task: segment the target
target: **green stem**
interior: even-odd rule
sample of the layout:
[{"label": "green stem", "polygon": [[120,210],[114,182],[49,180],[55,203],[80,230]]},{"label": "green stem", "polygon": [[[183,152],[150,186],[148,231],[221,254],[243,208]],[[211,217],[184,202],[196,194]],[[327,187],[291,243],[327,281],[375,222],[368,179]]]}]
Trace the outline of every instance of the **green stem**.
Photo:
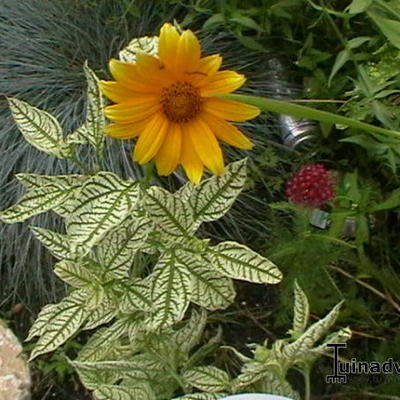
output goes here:
[{"label": "green stem", "polygon": [[304,379],[305,387],[305,389],[304,400],[310,400],[311,398],[311,391],[310,374],[310,370],[311,370],[307,365],[302,371]]},{"label": "green stem", "polygon": [[144,176],[142,182],[143,186],[146,188],[150,185],[152,178],[154,174],[154,163],[155,162],[151,161],[144,165]]},{"label": "green stem", "polygon": [[358,121],[354,119],[342,116],[332,113],[285,101],[266,98],[256,96],[235,94],[226,94],[215,96],[220,98],[232,100],[249,104],[258,107],[265,112],[274,112],[295,117],[309,119],[327,123],[344,125],[353,128],[381,134],[395,138],[400,138],[400,132],[386,129]]}]

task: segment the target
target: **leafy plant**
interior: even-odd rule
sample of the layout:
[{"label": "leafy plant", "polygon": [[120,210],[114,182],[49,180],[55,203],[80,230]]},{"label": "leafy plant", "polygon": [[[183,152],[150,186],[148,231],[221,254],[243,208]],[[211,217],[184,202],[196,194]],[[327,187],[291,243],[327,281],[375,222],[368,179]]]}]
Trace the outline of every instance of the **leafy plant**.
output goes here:
[{"label": "leafy plant", "polygon": [[[29,332],[28,340],[39,335],[39,339],[31,355],[31,359],[56,349],[80,331],[99,328],[80,352],[76,366],[85,369],[80,362],[115,362],[123,369],[133,369],[119,364],[138,361],[146,357],[149,347],[139,344],[154,337],[155,346],[165,346],[169,351],[174,349],[171,343],[181,331],[174,332],[172,326],[182,320],[191,303],[210,310],[224,308],[231,304],[235,295],[231,279],[243,279],[251,282],[275,284],[281,280],[281,273],[274,264],[242,244],[228,241],[212,245],[209,240],[196,238],[194,234],[202,223],[218,219],[228,211],[244,186],[246,177],[246,159],[228,165],[224,174],[207,179],[197,186],[186,184],[174,194],[157,186],[148,186],[149,182],[121,178],[113,173],[99,170],[102,161],[104,117],[102,113],[103,103],[94,73],[85,65],[88,84],[88,105],[86,122],[74,133],[64,138],[59,123],[50,114],[16,99],[8,100],[13,116],[25,138],[38,149],[60,158],[67,158],[80,164],[76,154],[78,144],[85,143],[93,148],[96,154],[95,162],[80,167],[88,172],[83,175],[56,175],[18,174],[18,178],[27,188],[27,192],[17,204],[3,211],[0,217],[6,223],[19,222],[51,209],[65,220],[65,233],[32,226],[33,233],[59,261],[54,268],[55,274],[71,286],[70,294],[59,303],[45,306]],[[130,375],[126,376],[112,367],[108,374],[102,370],[91,380],[85,376],[83,380],[99,399],[115,396],[132,396],[140,393],[155,397],[158,390]],[[161,374],[172,374],[180,365],[167,356],[165,360],[171,368],[156,365],[154,379]],[[153,255],[149,262],[132,269],[135,256],[139,251]],[[181,348],[187,339],[176,345]],[[201,323],[191,323],[199,328]]]}]

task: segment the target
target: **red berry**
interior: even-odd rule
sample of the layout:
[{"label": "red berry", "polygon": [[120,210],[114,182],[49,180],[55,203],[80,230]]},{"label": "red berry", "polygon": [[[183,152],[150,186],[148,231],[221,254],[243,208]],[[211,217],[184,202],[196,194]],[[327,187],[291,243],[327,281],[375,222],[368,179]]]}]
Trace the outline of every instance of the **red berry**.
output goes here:
[{"label": "red berry", "polygon": [[308,164],[302,166],[292,179],[288,180],[286,193],[288,197],[292,202],[302,204],[313,208],[321,206],[334,198],[334,180],[323,164]]}]

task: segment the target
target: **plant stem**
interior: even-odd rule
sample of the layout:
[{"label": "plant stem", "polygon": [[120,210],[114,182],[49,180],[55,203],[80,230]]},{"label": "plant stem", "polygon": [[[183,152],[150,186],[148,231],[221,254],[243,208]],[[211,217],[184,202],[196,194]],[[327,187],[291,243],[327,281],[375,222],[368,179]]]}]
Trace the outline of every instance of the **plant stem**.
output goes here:
[{"label": "plant stem", "polygon": [[259,107],[262,111],[269,112],[275,112],[280,114],[289,115],[300,118],[310,119],[333,124],[341,124],[353,128],[381,134],[395,138],[400,139],[400,132],[386,129],[358,121],[354,119],[342,116],[332,113],[285,101],[266,98],[256,96],[235,94],[217,95],[216,97],[232,100],[245,103]]},{"label": "plant stem", "polygon": [[142,182],[143,186],[146,188],[148,187],[151,182],[154,172],[154,163],[155,162],[151,161],[144,165],[144,176]]},{"label": "plant stem", "polygon": [[310,400],[311,398],[311,393],[310,374],[310,367],[307,365],[302,371],[304,379],[305,385],[305,389],[304,400]]}]

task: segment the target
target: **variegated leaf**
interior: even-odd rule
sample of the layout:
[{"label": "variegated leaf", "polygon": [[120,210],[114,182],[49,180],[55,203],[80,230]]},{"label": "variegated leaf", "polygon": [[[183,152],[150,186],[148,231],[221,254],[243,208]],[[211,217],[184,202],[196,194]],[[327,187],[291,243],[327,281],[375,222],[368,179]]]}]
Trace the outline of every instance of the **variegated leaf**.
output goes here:
[{"label": "variegated leaf", "polygon": [[116,316],[118,311],[115,306],[111,303],[106,302],[103,298],[103,302],[95,309],[91,311],[82,329],[83,330],[88,330],[96,328],[109,322]]},{"label": "variegated leaf", "polygon": [[72,193],[73,189],[61,189],[57,187],[50,186],[46,186],[42,188],[38,188],[28,192],[18,203],[5,210],[0,213],[0,218],[3,222],[8,223],[21,222],[33,216],[49,210],[61,204],[67,200]]},{"label": "variegated leaf", "polygon": [[215,175],[196,186],[193,190],[189,200],[194,214],[195,221],[203,222],[217,220],[227,213],[230,208],[243,188],[245,183],[246,177],[247,160],[244,159],[237,162],[232,163],[227,166],[225,172],[220,175]]},{"label": "variegated leaf", "polygon": [[195,393],[187,394],[183,396],[177,397],[171,400],[213,400],[222,399],[227,396],[228,396],[228,393],[208,393],[202,392],[204,393]]},{"label": "variegated leaf", "polygon": [[252,361],[244,364],[242,372],[232,381],[232,387],[236,391],[240,391],[244,388],[254,383],[259,381],[268,375],[271,368],[271,362],[264,362]]},{"label": "variegated leaf", "polygon": [[82,262],[76,262],[69,260],[62,260],[55,265],[54,271],[57,276],[65,282],[76,288],[82,288],[90,285],[98,280],[96,274],[92,271]]},{"label": "variegated leaf", "polygon": [[347,327],[343,328],[338,331],[334,332],[328,336],[327,337],[322,344],[312,349],[311,348],[310,354],[311,353],[315,356],[316,356],[327,353],[333,349],[327,345],[333,343],[345,343],[350,339],[352,335],[352,331]]},{"label": "variegated leaf", "polygon": [[26,341],[30,341],[33,337],[42,335],[50,322],[57,314],[60,307],[59,303],[55,304],[49,304],[43,307],[29,331],[28,338],[27,336]]},{"label": "variegated leaf", "polygon": [[44,111],[32,106],[27,103],[15,98],[9,98],[8,101],[14,119],[25,139],[32,145],[40,150],[59,158],[68,158],[71,154],[71,148],[64,142],[62,129],[56,118]]},{"label": "variegated leaf", "polygon": [[294,390],[286,379],[281,379],[275,374],[270,372],[264,376],[259,384],[260,384],[264,393],[269,393],[277,395],[284,396],[293,400],[302,400],[298,392]]},{"label": "variegated leaf", "polygon": [[283,347],[282,352],[282,356],[293,361],[301,358],[305,354],[310,351],[312,347],[317,341],[323,337],[323,336],[333,324],[338,316],[340,308],[343,302],[341,302],[332,309],[330,313],[307,329],[297,340]]},{"label": "variegated leaf", "polygon": [[209,310],[224,309],[233,303],[236,294],[231,279],[221,275],[211,268],[209,261],[204,257],[202,258],[194,256],[187,252],[177,251],[177,256],[184,264],[189,266],[189,271],[191,275],[192,285],[190,300],[194,303],[199,305]]},{"label": "variegated leaf", "polygon": [[104,146],[105,135],[103,129],[105,125],[105,118],[103,110],[104,106],[104,100],[99,87],[99,81],[96,75],[88,66],[86,61],[84,66],[84,70],[88,86],[87,89],[87,99],[86,120],[84,126],[75,131],[73,136],[68,140],[76,142],[82,140],[92,145],[96,150],[98,154],[102,154]]},{"label": "variegated leaf", "polygon": [[72,175],[43,175],[27,173],[20,173],[16,174],[16,178],[24,185],[29,189],[33,189],[42,187],[46,186],[50,186],[61,189],[69,189],[71,186],[78,189],[89,176],[70,174]]},{"label": "variegated leaf", "polygon": [[153,186],[147,191],[145,201],[145,207],[149,215],[150,219],[155,223],[156,229],[163,233],[163,238],[169,242],[180,242],[189,236],[195,229],[192,212],[188,206],[179,197],[174,195],[162,188]]},{"label": "variegated leaf", "polygon": [[146,240],[151,226],[151,221],[145,217],[141,217],[138,219],[128,217],[123,223],[114,230],[106,235],[99,245],[95,250],[95,258],[104,268],[110,276],[117,278],[124,278],[128,276],[137,250],[141,248]]},{"label": "variegated leaf", "polygon": [[145,37],[136,38],[132,39],[128,45],[123,50],[119,52],[119,56],[120,60],[129,63],[136,63],[136,54],[138,51],[150,54],[154,56],[158,54],[158,36],[147,37],[149,36],[143,36]]},{"label": "variegated leaf", "polygon": [[67,258],[70,253],[70,246],[68,240],[69,240],[68,236],[63,234],[46,229],[37,227],[30,227],[31,230],[36,238],[50,251],[52,255],[59,259]]},{"label": "variegated leaf", "polygon": [[295,280],[295,289],[294,293],[295,297],[294,312],[292,335],[297,336],[302,333],[303,333],[307,326],[309,318],[309,305],[307,297],[302,289]]},{"label": "variegated leaf", "polygon": [[124,313],[131,313],[135,311],[150,311],[152,307],[152,301],[149,286],[144,282],[140,279],[135,279],[126,289],[121,299],[119,304],[120,310]]},{"label": "variegated leaf", "polygon": [[183,378],[191,385],[198,389],[203,390],[208,392],[217,393],[226,390],[230,389],[230,379],[228,374],[224,371],[213,366],[202,366],[200,367],[196,367],[192,369],[187,371],[183,374]]},{"label": "variegated leaf", "polygon": [[101,172],[87,180],[81,190],[77,204],[72,213],[66,220],[67,232],[71,239],[71,244],[75,244],[86,252],[95,244],[104,237],[106,233],[119,224],[128,214],[130,210],[134,205],[134,200],[138,194],[138,186],[135,182],[123,181],[114,174],[109,172]]},{"label": "variegated leaf", "polygon": [[182,319],[190,301],[191,279],[188,271],[188,267],[176,259],[174,253],[162,256],[156,265],[152,275],[152,285],[151,290],[152,302],[154,311],[152,317],[152,324],[154,328],[167,327]]},{"label": "variegated leaf", "polygon": [[241,244],[234,242],[223,242],[214,247],[210,247],[210,259],[214,268],[223,275],[236,279],[245,280],[249,282],[275,284],[280,282],[282,278],[282,274],[275,264],[247,247]]},{"label": "variegated leaf", "polygon": [[31,361],[39,355],[51,352],[67,341],[70,337],[76,333],[87,317],[88,312],[84,307],[83,303],[77,301],[76,296],[73,294],[59,303],[55,313],[47,325],[43,329],[40,337],[30,357]]},{"label": "variegated leaf", "polygon": [[86,344],[81,350],[78,356],[79,361],[95,361],[101,359],[111,352],[114,346],[116,341],[126,332],[127,328],[127,321],[123,319],[118,319],[114,324],[107,328],[102,328],[97,331],[89,340]]},{"label": "variegated leaf", "polygon": [[154,393],[148,384],[144,383],[138,383],[134,386],[110,385],[100,385],[94,392],[95,399],[102,400],[155,400],[155,396]]},{"label": "variegated leaf", "polygon": [[182,328],[178,330],[173,333],[173,340],[184,353],[188,352],[195,346],[200,342],[201,336],[205,327],[207,320],[207,314],[204,310],[198,311],[194,310],[189,320]]}]

